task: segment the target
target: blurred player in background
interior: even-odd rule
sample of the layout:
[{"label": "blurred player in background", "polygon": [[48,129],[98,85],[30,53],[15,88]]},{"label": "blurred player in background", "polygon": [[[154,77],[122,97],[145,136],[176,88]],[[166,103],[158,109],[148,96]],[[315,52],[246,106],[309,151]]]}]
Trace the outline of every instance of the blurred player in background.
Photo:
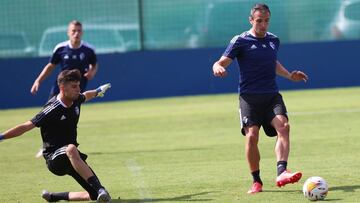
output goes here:
[{"label": "blurred player in background", "polygon": [[[34,82],[31,88],[31,93],[34,94],[38,92],[41,82],[47,78],[53,71],[58,64],[60,64],[61,70],[77,69],[81,72],[81,76],[80,87],[81,92],[85,92],[88,81],[94,78],[98,69],[97,60],[94,48],[86,42],[82,40],[83,31],[81,22],[74,20],[69,23],[67,34],[70,40],[59,43],[55,47],[53,53],[48,64],[44,68],[40,74]],[[49,99],[60,92],[56,80],[50,90]],[[35,157],[41,157],[42,153],[42,148],[40,150]]]},{"label": "blurred player in background", "polygon": [[277,53],[279,48],[280,42],[277,36],[267,31],[269,24],[271,14],[268,6],[264,4],[259,3],[254,5],[250,12],[249,21],[252,26],[250,30],[234,37],[219,60],[214,63],[213,68],[213,74],[218,77],[223,77],[227,75],[226,69],[236,57],[240,70],[240,79],[239,90],[241,130],[242,134],[246,136],[245,153],[253,179],[253,184],[247,194],[253,194],[262,191],[262,187],[263,183],[260,177],[260,155],[258,147],[259,131],[261,125],[268,137],[277,136],[275,148],[275,152],[277,160],[277,172],[276,185],[280,187],[290,183],[298,182],[302,176],[301,172],[290,173],[287,169],[287,165],[290,147],[289,133],[290,129],[286,108],[276,82],[276,74],[293,81],[306,81],[308,78],[306,74],[300,71],[295,71],[289,72],[277,59]]},{"label": "blurred player in background", "polygon": [[[81,22],[74,20],[69,23],[67,35],[68,33],[69,40],[57,44],[50,59],[50,61],[44,68],[33,84],[31,91],[32,94],[36,94],[40,87],[40,83],[48,77],[53,71],[57,64],[60,64],[62,70],[74,69],[78,69],[81,73],[81,77],[80,86],[81,92],[86,91],[87,81],[93,79],[98,69],[97,60],[94,48],[86,42],[82,40],[83,31]],[[59,93],[59,89],[56,80],[50,92],[49,98]]]},{"label": "blurred player in background", "polygon": [[0,140],[8,139],[19,136],[36,127],[40,127],[44,150],[43,154],[48,168],[52,173],[59,176],[68,175],[72,176],[86,191],[80,192],[70,192],[52,193],[44,190],[41,197],[49,202],[53,202],[61,200],[75,201],[86,200],[96,200],[99,202],[109,202],[111,198],[109,194],[101,184],[99,180],[93,171],[86,162],[87,155],[82,153],[78,150],[77,135],[77,125],[80,115],[80,108],[82,103],[90,100],[96,97],[102,97],[107,89],[110,88],[110,84],[103,85],[96,89],[80,93],[80,85],[81,75],[79,70],[65,70],[60,73],[57,80],[60,91],[59,94],[51,98],[40,112],[30,120],[22,124],[16,126],[6,131],[2,135],[0,132]]}]

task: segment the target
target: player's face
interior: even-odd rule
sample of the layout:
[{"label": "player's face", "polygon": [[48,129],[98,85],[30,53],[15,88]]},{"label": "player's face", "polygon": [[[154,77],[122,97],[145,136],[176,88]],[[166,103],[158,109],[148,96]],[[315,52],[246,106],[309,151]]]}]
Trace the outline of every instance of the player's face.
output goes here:
[{"label": "player's face", "polygon": [[82,30],[82,26],[74,25],[75,24],[70,24],[68,28],[68,36],[69,38],[72,43],[80,43],[83,32]]},{"label": "player's face", "polygon": [[73,101],[77,99],[78,99],[80,92],[80,82],[70,82],[68,83],[63,85],[63,93],[66,98]]},{"label": "player's face", "polygon": [[270,20],[270,14],[269,12],[265,12],[260,10],[256,10],[253,15],[249,20],[252,25],[252,30],[255,34],[256,37],[265,37],[266,32],[267,32]]}]

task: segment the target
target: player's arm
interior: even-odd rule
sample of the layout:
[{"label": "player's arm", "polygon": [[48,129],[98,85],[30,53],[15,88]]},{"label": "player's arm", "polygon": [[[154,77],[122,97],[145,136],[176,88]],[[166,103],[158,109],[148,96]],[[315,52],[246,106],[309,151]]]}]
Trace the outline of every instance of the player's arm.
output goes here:
[{"label": "player's arm", "polygon": [[308,76],[304,73],[301,71],[295,70],[291,72],[289,72],[278,60],[276,63],[276,73],[279,75],[292,81],[302,81],[306,82],[308,80]]},{"label": "player's arm", "polygon": [[226,68],[232,63],[232,59],[228,57],[224,56],[223,55],[220,59],[213,64],[213,72],[214,76],[221,77],[225,77],[227,74]]},{"label": "player's arm", "polygon": [[56,66],[56,64],[48,63],[44,68],[37,78],[34,82],[32,86],[31,91],[32,94],[36,94],[37,93],[40,86],[40,83],[48,77],[52,72]]},{"label": "player's arm", "polygon": [[90,64],[89,66],[89,70],[84,74],[84,78],[85,77],[89,80],[93,79],[95,76],[97,72],[98,68],[98,64],[96,63],[94,64]]},{"label": "player's arm", "polygon": [[30,130],[31,130],[36,126],[30,121],[28,121],[24,123],[16,126],[6,131],[2,134],[0,132],[0,141],[4,139],[8,139],[19,136]]},{"label": "player's arm", "polygon": [[104,96],[106,91],[107,91],[107,89],[111,88],[111,84],[109,83],[102,85],[97,88],[97,89],[85,91],[83,94],[85,97],[85,101],[88,101],[96,97],[102,97]]}]

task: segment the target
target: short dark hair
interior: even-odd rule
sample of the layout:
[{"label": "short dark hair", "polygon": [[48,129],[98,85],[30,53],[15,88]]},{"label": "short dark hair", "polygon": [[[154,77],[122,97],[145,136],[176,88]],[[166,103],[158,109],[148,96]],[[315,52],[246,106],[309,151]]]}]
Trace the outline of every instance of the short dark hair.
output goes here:
[{"label": "short dark hair", "polygon": [[77,69],[74,69],[70,70],[65,70],[63,71],[58,75],[57,82],[59,86],[62,84],[66,84],[70,82],[79,82],[81,79],[81,74],[79,70]]},{"label": "short dark hair", "polygon": [[256,3],[252,8],[250,12],[250,17],[252,18],[254,13],[258,10],[262,12],[269,12],[270,16],[271,14],[269,7],[266,4],[262,3]]}]

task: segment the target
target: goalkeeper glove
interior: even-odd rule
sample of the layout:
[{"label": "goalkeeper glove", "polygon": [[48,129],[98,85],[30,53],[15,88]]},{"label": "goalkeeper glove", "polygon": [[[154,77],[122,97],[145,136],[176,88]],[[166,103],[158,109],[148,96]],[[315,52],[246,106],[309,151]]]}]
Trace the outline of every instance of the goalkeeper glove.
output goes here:
[{"label": "goalkeeper glove", "polygon": [[96,89],[97,95],[97,97],[103,97],[105,93],[107,90],[107,89],[111,88],[111,84],[109,83],[102,85]]}]

